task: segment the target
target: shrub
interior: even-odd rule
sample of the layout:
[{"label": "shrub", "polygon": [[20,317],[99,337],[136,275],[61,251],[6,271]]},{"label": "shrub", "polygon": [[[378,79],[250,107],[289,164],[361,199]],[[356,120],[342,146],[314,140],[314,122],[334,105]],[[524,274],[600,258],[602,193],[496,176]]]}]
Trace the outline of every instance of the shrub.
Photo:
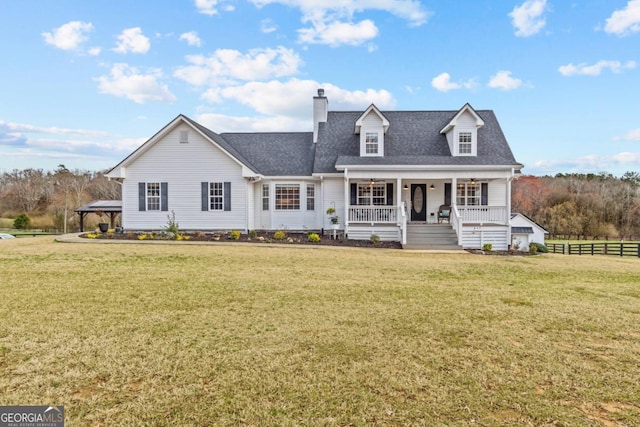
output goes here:
[{"label": "shrub", "polygon": [[380,241],[380,237],[376,234],[373,234],[370,239],[373,244],[375,245],[379,245],[381,240]]},{"label": "shrub", "polygon": [[236,230],[231,230],[233,231],[229,232],[229,238],[232,240],[239,240],[239,239],[241,235],[240,231]]},{"label": "shrub", "polygon": [[249,234],[250,237],[252,238],[256,238],[258,235],[257,231],[253,230],[251,230]]},{"label": "shrub", "polygon": [[529,253],[532,254],[537,254],[538,250],[537,244],[531,243],[529,245]]},{"label": "shrub", "polygon": [[172,239],[173,238],[179,234],[179,225],[175,217],[175,212],[171,210],[171,215],[167,215],[167,222],[163,230],[167,232],[168,233],[172,233],[173,235]]},{"label": "shrub", "polygon": [[492,249],[492,245],[491,243],[487,243],[483,245],[483,251],[490,252]]},{"label": "shrub", "polygon": [[545,244],[533,242],[531,244],[530,242],[530,247],[533,246],[534,246],[538,249],[535,250],[539,253],[548,253],[548,249]]},{"label": "shrub", "polygon": [[274,239],[278,240],[282,240],[286,239],[286,234],[285,232],[281,230],[277,230],[273,235]]},{"label": "shrub", "polygon": [[320,236],[316,233],[309,233],[308,236],[308,241],[311,242],[316,243],[321,241]]},{"label": "shrub", "polygon": [[13,228],[18,229],[24,230],[29,229],[31,224],[31,220],[29,216],[25,213],[21,213],[21,214],[17,216],[13,223]]}]

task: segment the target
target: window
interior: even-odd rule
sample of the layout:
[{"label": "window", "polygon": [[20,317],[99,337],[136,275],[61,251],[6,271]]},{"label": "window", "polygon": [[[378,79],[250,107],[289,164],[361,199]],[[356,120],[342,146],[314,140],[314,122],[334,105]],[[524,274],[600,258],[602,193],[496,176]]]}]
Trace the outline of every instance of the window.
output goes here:
[{"label": "window", "polygon": [[373,133],[367,132],[365,135],[365,154],[379,154],[378,133]]},{"label": "window", "polygon": [[224,188],[222,182],[210,182],[209,185],[209,209],[217,211],[219,210],[223,210],[224,206]]},{"label": "window", "polygon": [[469,182],[467,183],[459,183],[457,186],[456,203],[461,206],[477,206],[481,205],[481,185],[476,182]]},{"label": "window", "polygon": [[179,142],[182,143],[188,143],[188,131],[180,131],[179,134]]},{"label": "window", "polygon": [[263,184],[262,187],[262,210],[267,211],[269,210],[269,204],[270,206],[269,199],[269,184]]},{"label": "window", "polygon": [[275,210],[300,210],[300,184],[275,184]]},{"label": "window", "polygon": [[472,132],[463,131],[458,133],[458,150],[459,154],[472,154]]},{"label": "window", "polygon": [[381,206],[386,204],[386,186],[383,182],[378,184],[358,184],[357,192],[357,205],[372,205]]},{"label": "window", "polygon": [[146,183],[146,209],[150,211],[160,211],[161,194],[160,190],[161,186],[160,183]]},{"label": "window", "polygon": [[307,184],[307,195],[306,193],[307,199],[306,198],[307,205],[307,211],[311,211],[315,210],[315,185],[313,184]]}]

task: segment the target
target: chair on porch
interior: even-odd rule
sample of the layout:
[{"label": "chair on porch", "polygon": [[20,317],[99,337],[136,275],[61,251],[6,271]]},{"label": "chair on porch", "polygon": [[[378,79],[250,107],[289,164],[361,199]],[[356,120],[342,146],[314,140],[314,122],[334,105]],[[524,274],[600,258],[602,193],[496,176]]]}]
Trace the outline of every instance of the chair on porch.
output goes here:
[{"label": "chair on porch", "polygon": [[445,220],[450,223],[451,206],[447,205],[440,205],[439,209],[438,210],[437,217],[438,223],[440,223]]}]

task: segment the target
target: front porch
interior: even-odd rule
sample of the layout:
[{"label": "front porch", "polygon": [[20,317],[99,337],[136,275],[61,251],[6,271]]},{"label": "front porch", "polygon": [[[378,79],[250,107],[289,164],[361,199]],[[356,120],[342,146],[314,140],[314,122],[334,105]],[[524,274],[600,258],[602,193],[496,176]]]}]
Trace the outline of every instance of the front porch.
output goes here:
[{"label": "front porch", "polygon": [[[396,240],[406,245],[408,241],[415,241],[415,233],[425,231],[414,225],[440,224],[452,230],[459,247],[482,247],[481,242],[491,243],[496,249],[506,247],[509,240],[510,192],[510,179],[505,178],[479,179],[474,178],[426,179],[385,179],[345,179],[345,196],[344,231],[351,239],[369,239],[375,234],[382,240]],[[438,210],[449,210],[448,218],[443,219]]]}]

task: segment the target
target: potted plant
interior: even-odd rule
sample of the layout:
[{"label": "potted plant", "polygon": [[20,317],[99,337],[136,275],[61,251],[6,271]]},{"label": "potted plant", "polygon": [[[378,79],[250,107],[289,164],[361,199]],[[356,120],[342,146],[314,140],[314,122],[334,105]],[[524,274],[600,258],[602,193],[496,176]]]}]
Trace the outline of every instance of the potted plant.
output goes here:
[{"label": "potted plant", "polygon": [[334,207],[329,207],[326,211],[326,212],[329,217],[332,229],[338,229],[339,227],[339,216],[336,215],[336,211]]},{"label": "potted plant", "polygon": [[105,233],[108,231],[108,224],[104,218],[104,213],[101,211],[96,211],[95,214],[99,216],[99,228],[100,232]]}]

